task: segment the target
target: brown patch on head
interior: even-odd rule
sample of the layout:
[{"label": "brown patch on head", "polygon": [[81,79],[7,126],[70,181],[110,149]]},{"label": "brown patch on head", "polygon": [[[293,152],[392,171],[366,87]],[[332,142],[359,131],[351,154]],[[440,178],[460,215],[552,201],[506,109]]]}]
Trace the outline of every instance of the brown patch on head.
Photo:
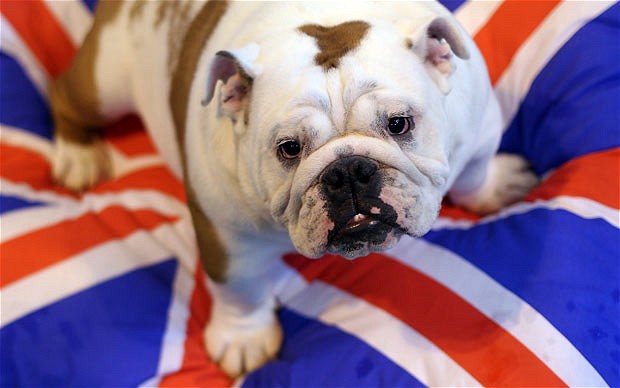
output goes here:
[{"label": "brown patch on head", "polygon": [[320,66],[326,71],[333,68],[337,68],[340,62],[341,58],[351,51],[357,48],[371,26],[367,23],[362,21],[350,21],[331,27],[326,27],[314,24],[309,24],[298,27],[299,31],[316,39],[320,51],[315,57],[315,63]]},{"label": "brown patch on head", "polygon": [[205,48],[207,41],[227,9],[228,5],[226,1],[208,1],[200,10],[188,29],[183,40],[171,79],[171,85],[169,99],[178,143],[182,160],[185,186],[187,194],[189,207],[196,232],[200,256],[205,270],[211,279],[217,282],[225,282],[228,265],[227,254],[217,235],[214,227],[202,210],[188,179],[185,146],[185,131],[189,94],[194,77],[197,70],[198,61]]},{"label": "brown patch on head", "polygon": [[123,3],[119,1],[101,1],[97,7],[93,26],[85,38],[84,43],[74,58],[69,69],[50,85],[49,96],[53,118],[55,123],[55,134],[67,140],[84,144],[92,142],[97,138],[98,134],[95,128],[103,126],[108,120],[101,114],[95,75],[95,64],[99,49],[100,33],[104,26],[116,18]]}]

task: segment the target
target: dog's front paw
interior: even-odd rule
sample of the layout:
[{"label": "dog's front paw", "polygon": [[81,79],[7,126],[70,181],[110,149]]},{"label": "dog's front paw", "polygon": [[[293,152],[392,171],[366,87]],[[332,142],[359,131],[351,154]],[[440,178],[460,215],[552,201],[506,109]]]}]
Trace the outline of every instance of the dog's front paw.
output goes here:
[{"label": "dog's front paw", "polygon": [[56,137],[55,146],[52,161],[52,174],[55,182],[74,191],[82,191],[89,188],[99,181],[112,175],[111,163],[106,149],[102,141],[96,140],[91,143],[83,144],[67,140],[62,137]]},{"label": "dog's front paw", "polygon": [[211,357],[222,369],[226,373],[233,378],[254,370],[276,356],[282,341],[282,330],[278,320],[272,308],[263,308],[252,313],[241,316],[235,314],[223,307],[218,307],[215,302],[210,322],[206,328],[204,337],[206,349]]},{"label": "dog's front paw", "polygon": [[488,170],[486,180],[480,189],[469,195],[470,198],[466,201],[465,205],[468,209],[481,214],[487,214],[495,212],[506,206],[510,205],[523,199],[531,189],[535,187],[539,182],[538,177],[533,173],[527,160],[520,156],[512,154],[498,154],[491,161]]}]

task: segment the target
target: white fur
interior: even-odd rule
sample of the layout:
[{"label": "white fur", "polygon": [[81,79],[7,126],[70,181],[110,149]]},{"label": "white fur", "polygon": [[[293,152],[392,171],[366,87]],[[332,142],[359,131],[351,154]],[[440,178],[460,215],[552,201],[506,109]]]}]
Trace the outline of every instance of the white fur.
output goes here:
[{"label": "white fur", "polygon": [[69,141],[61,137],[56,138],[52,160],[52,176],[56,182],[74,191],[82,191],[92,186],[103,179],[112,176],[112,165],[107,151],[105,146],[101,141],[97,141],[91,144],[82,144]]},{"label": "white fur", "polygon": [[205,346],[211,356],[222,368],[228,375],[237,376],[256,368],[263,364],[266,360],[274,358],[282,343],[282,330],[278,321],[273,312],[276,306],[272,300],[258,305],[256,309],[250,310],[237,308],[244,303],[236,300],[237,294],[230,295],[230,287],[214,284],[210,284],[210,291],[213,301],[210,323],[205,330]]},{"label": "white fur", "polygon": [[517,155],[505,154],[499,154],[490,161],[487,172],[487,177],[482,186],[469,194],[460,196],[457,200],[467,203],[468,208],[480,214],[486,214],[495,212],[508,205],[516,202],[524,197],[532,188],[538,184],[538,179],[529,169],[529,163],[523,158]]}]

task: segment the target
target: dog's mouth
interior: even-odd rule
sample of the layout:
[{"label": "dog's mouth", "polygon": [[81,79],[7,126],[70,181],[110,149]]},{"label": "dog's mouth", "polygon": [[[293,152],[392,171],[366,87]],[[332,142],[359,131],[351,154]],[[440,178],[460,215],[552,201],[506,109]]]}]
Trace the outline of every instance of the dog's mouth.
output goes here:
[{"label": "dog's mouth", "polygon": [[359,233],[372,228],[377,227],[380,223],[380,221],[371,216],[360,213],[358,213],[350,219],[340,231],[340,233],[346,234],[353,233]]},{"label": "dog's mouth", "polygon": [[345,218],[339,222],[335,222],[334,228],[328,233],[328,242],[327,247],[328,251],[350,258],[365,256],[371,252],[384,250],[389,247],[385,244],[391,245],[391,241],[401,236],[406,233],[402,228],[395,223],[395,219],[391,215],[373,214],[370,212],[358,212],[353,215]]}]

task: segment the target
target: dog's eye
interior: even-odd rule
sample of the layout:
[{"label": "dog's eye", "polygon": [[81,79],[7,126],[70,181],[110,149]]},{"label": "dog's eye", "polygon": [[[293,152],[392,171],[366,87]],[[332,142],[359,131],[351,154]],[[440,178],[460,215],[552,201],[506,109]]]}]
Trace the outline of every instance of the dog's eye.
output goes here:
[{"label": "dog's eye", "polygon": [[290,140],[285,140],[279,143],[278,147],[278,151],[281,157],[285,159],[293,159],[299,156],[302,148],[299,142],[296,140],[288,139]]},{"label": "dog's eye", "polygon": [[388,130],[391,135],[403,135],[415,127],[412,117],[393,117],[389,119],[388,126]]}]

